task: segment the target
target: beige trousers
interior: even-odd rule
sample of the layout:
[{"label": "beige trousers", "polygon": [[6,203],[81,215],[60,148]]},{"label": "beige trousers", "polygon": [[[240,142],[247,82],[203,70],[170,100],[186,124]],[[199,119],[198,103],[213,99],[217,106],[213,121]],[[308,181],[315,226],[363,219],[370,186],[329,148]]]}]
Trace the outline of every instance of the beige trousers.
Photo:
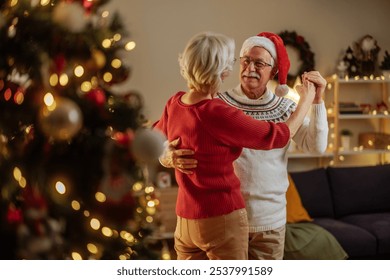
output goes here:
[{"label": "beige trousers", "polygon": [[213,260],[244,260],[248,259],[248,230],[247,213],[245,209],[238,209],[226,215],[202,219],[186,219],[181,217],[177,217],[177,222],[174,239],[175,241],[175,248],[178,260],[204,260],[208,259]]},{"label": "beige trousers", "polygon": [[283,260],[284,251],[285,235],[286,230],[285,225],[281,227],[274,230],[253,233],[249,233],[249,239],[248,258],[251,260]]}]

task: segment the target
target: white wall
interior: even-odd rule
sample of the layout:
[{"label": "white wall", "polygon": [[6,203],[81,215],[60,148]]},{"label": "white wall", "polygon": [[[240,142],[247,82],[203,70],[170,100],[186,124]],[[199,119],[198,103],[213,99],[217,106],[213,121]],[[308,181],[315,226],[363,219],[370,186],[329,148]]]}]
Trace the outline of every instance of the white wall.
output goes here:
[{"label": "white wall", "polygon": [[[368,34],[374,37],[381,48],[379,55],[380,61],[386,49],[390,51],[390,0],[384,0],[220,0],[198,0],[194,1],[180,0],[112,0],[106,8],[119,11],[130,34],[130,39],[135,41],[137,45],[135,49],[126,56],[126,63],[132,67],[131,78],[119,88],[123,90],[136,90],[143,95],[145,102],[145,114],[152,122],[160,117],[165,103],[170,96],[179,90],[186,90],[185,82],[180,75],[177,58],[191,36],[202,31],[209,30],[223,33],[232,37],[236,40],[236,52],[237,56],[242,43],[247,37],[255,35],[263,31],[278,33],[285,30],[295,31],[306,39],[315,55],[316,68],[325,76],[333,73],[337,61],[347,47]],[[238,82],[238,63],[233,74],[225,83],[224,88],[234,87]]]}]

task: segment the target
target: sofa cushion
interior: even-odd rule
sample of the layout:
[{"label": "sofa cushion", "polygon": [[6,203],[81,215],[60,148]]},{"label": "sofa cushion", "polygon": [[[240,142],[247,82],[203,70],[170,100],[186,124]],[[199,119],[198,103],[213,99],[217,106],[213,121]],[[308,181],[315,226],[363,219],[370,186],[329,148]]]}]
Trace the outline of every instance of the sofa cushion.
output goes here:
[{"label": "sofa cushion", "polygon": [[377,242],[375,236],[366,230],[355,225],[351,224],[341,221],[333,219],[325,218],[318,218],[314,219],[314,223],[321,226],[330,232],[337,240],[346,252],[350,258],[362,258],[367,257],[367,258],[375,256],[377,252]]},{"label": "sofa cushion", "polygon": [[289,260],[338,260],[345,259],[348,257],[346,253],[339,243],[332,234],[322,227],[310,222],[304,222],[302,223],[286,224],[286,233],[284,255],[284,259]]},{"label": "sofa cushion", "polygon": [[296,186],[303,204],[305,208],[309,214],[312,218],[317,217],[334,217],[333,206],[326,171],[324,168],[321,168],[302,172],[294,172],[290,174]]},{"label": "sofa cushion", "polygon": [[375,236],[377,239],[378,250],[378,254],[390,254],[390,213],[374,213],[370,214],[358,214],[346,216],[340,220],[347,222],[365,229]]},{"label": "sofa cushion", "polygon": [[328,170],[329,180],[331,188],[334,206],[335,214],[338,217],[353,214],[364,213],[383,212],[390,211],[390,165],[384,165],[380,166],[350,167],[329,167]]}]

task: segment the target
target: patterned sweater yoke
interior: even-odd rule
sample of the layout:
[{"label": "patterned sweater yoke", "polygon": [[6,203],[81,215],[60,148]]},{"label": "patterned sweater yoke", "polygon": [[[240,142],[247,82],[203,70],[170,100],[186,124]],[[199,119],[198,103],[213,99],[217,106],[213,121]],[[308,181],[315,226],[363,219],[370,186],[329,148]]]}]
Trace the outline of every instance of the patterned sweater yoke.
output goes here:
[{"label": "patterned sweater yoke", "polygon": [[219,92],[218,97],[231,106],[237,108],[241,110],[246,114],[256,119],[260,120],[271,121],[276,123],[281,122],[285,122],[296,108],[296,103],[290,99],[286,98],[279,97],[273,94],[269,91],[260,99],[256,100],[245,99],[233,94],[228,92],[220,93]]}]

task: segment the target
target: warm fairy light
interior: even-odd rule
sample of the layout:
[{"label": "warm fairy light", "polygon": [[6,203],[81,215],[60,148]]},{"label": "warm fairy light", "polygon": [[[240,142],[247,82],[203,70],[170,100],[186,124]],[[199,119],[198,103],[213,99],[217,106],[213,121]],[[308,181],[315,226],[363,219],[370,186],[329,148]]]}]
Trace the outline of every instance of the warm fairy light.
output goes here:
[{"label": "warm fairy light", "polygon": [[105,74],[104,72],[103,79],[104,81],[108,83],[112,81],[113,76],[112,75],[110,72],[106,72]]},{"label": "warm fairy light", "polygon": [[145,188],[145,193],[148,194],[155,192],[154,191],[154,187],[153,186],[149,186]]},{"label": "warm fairy light", "polygon": [[126,255],[122,254],[119,256],[119,260],[127,260],[128,259]]},{"label": "warm fairy light", "polygon": [[95,198],[98,202],[102,202],[101,203],[106,201],[106,195],[104,193],[100,192],[96,192],[95,194]]},{"label": "warm fairy light", "polygon": [[368,140],[368,144],[369,146],[373,146],[374,144],[372,140]]},{"label": "warm fairy light", "polygon": [[162,256],[162,260],[171,260],[171,258],[169,252],[163,252],[161,258]]},{"label": "warm fairy light", "polygon": [[90,222],[90,225],[92,229],[97,230],[99,229],[101,225],[99,220],[95,218],[92,218]]},{"label": "warm fairy light", "polygon": [[[54,109],[55,108],[55,104],[54,95],[53,97],[52,93],[48,92],[44,95],[44,100],[43,98],[44,103],[48,108],[52,108]],[[54,105],[54,108],[53,107]]]},{"label": "warm fairy light", "polygon": [[121,231],[120,233],[120,237],[125,240],[129,242],[134,242],[135,240],[134,236],[130,233],[126,231]]},{"label": "warm fairy light", "polygon": [[75,67],[74,72],[75,76],[77,77],[81,77],[84,73],[84,68],[80,65],[79,65]]},{"label": "warm fairy light", "polygon": [[151,200],[147,202],[147,206],[150,207],[155,207],[155,202],[152,200]]},{"label": "warm fairy light", "polygon": [[135,191],[139,191],[142,190],[143,186],[144,185],[140,182],[136,182],[133,186],[133,190]]},{"label": "warm fairy light", "polygon": [[23,188],[25,188],[27,184],[27,182],[25,178],[24,177],[20,177],[22,178],[18,181],[20,187]]},{"label": "warm fairy light", "polygon": [[90,212],[88,210],[84,210],[83,214],[84,214],[85,217],[89,217],[90,216]]},{"label": "warm fairy light", "polygon": [[152,216],[148,216],[147,215],[146,220],[148,223],[152,223],[153,221],[153,217]]},{"label": "warm fairy light", "polygon": [[121,34],[117,33],[113,36],[113,40],[118,42],[119,41],[120,41],[122,37]]},{"label": "warm fairy light", "polygon": [[111,65],[113,68],[117,69],[121,67],[122,63],[120,59],[116,58],[112,60]]},{"label": "warm fairy light", "polygon": [[335,124],[334,123],[330,123],[329,126],[332,130],[335,126]]},{"label": "warm fairy light", "polygon": [[50,76],[49,80],[49,84],[54,87],[55,86],[57,86],[59,79],[57,74],[55,73],[54,73]]},{"label": "warm fairy light", "polygon": [[55,187],[56,191],[60,194],[65,194],[66,190],[66,186],[61,181],[57,181],[55,185]]},{"label": "warm fairy light", "polygon": [[81,85],[80,87],[83,92],[88,92],[92,89],[92,85],[91,82],[87,81],[84,81]]},{"label": "warm fairy light", "polygon": [[102,234],[107,237],[111,237],[113,236],[113,232],[112,229],[111,229],[108,227],[103,227],[101,230]]},{"label": "warm fairy light", "polygon": [[334,139],[335,137],[335,133],[331,133],[330,136],[330,138]]},{"label": "warm fairy light", "polygon": [[137,207],[136,210],[137,213],[141,214],[143,211],[143,209],[141,207]]},{"label": "warm fairy light", "polygon": [[129,51],[133,50],[136,46],[136,43],[133,41],[128,42],[125,46],[125,48],[128,52]]},{"label": "warm fairy light", "polygon": [[156,213],[156,208],[154,207],[147,207],[146,210],[149,215],[155,215]]},{"label": "warm fairy light", "polygon": [[91,243],[88,243],[87,245],[87,249],[90,253],[95,254],[99,253],[98,252],[98,248],[95,244]]},{"label": "warm fairy light", "polygon": [[110,12],[106,10],[102,12],[101,16],[104,18],[108,17],[110,13],[108,13]]},{"label": "warm fairy light", "polygon": [[21,188],[25,188],[27,184],[27,183],[26,179],[22,176],[22,174],[21,170],[17,167],[16,166],[13,170],[13,174],[14,178],[19,184],[19,185]]},{"label": "warm fairy light", "polygon": [[345,160],[344,156],[340,155],[339,158],[340,161],[344,161]]},{"label": "warm fairy light", "polygon": [[77,211],[80,210],[81,206],[79,202],[75,200],[74,199],[71,203],[71,207],[75,210]]},{"label": "warm fairy light", "polygon": [[19,105],[21,105],[22,104],[24,100],[24,96],[23,92],[18,90],[15,94],[14,97],[14,102]]},{"label": "warm fairy light", "polygon": [[110,48],[111,46],[111,40],[109,39],[104,39],[102,42],[102,46],[105,48]]},{"label": "warm fairy light", "polygon": [[18,0],[11,0],[10,3],[10,7],[13,7],[17,5],[18,4]]},{"label": "warm fairy light", "polygon": [[71,255],[73,260],[82,260],[82,256],[77,252],[72,252]]},{"label": "warm fairy light", "polygon": [[11,99],[12,95],[12,91],[8,88],[7,88],[4,93],[4,99],[7,101]]},{"label": "warm fairy light", "polygon": [[14,167],[13,171],[13,175],[15,180],[18,181],[22,178],[22,174],[21,170],[17,167]]},{"label": "warm fairy light", "polygon": [[164,240],[163,243],[161,258],[164,260],[170,260],[171,258],[169,250],[169,247],[166,240]]},{"label": "warm fairy light", "polygon": [[60,75],[59,82],[61,86],[64,86],[68,84],[69,78],[67,74],[64,73]]}]

